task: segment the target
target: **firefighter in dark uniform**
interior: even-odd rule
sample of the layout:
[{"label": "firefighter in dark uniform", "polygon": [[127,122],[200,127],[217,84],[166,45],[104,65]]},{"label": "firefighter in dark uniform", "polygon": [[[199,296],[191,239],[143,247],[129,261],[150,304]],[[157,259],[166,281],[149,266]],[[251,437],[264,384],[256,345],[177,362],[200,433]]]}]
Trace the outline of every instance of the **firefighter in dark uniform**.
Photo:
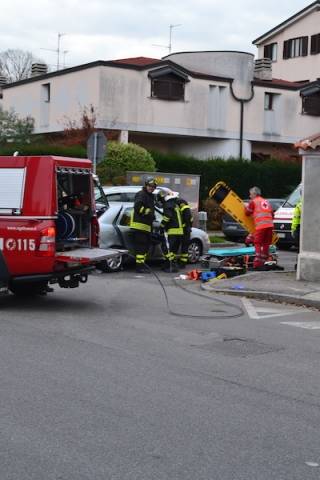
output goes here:
[{"label": "firefighter in dark uniform", "polygon": [[151,245],[151,241],[152,225],[155,218],[154,212],[155,200],[153,193],[157,185],[156,181],[154,177],[146,177],[145,184],[141,191],[136,194],[134,202],[134,207],[132,211],[130,222],[130,227],[133,233],[133,240],[135,252],[136,266],[136,273],[150,273],[150,271],[145,265],[147,254]]},{"label": "firefighter in dark uniform", "polygon": [[177,202],[178,194],[177,192],[171,192],[164,196],[160,194],[160,199],[162,199],[163,207],[163,217],[159,228],[166,232],[168,239],[168,247],[164,253],[164,256],[166,260],[163,269],[166,272],[171,273],[178,271],[177,264],[177,256],[181,243],[183,235],[183,224],[179,206]]},{"label": "firefighter in dark uniform", "polygon": [[176,202],[179,207],[182,220],[183,231],[183,235],[181,239],[181,250],[179,260],[179,264],[180,268],[185,268],[189,260],[188,249],[190,243],[190,239],[193,219],[191,208],[187,201],[182,198],[177,198]]}]

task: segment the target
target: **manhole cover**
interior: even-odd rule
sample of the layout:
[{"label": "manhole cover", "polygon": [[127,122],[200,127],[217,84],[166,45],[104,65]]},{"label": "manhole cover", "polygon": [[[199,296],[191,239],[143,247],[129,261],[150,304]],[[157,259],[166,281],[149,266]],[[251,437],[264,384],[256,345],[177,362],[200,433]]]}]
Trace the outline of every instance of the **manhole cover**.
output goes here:
[{"label": "manhole cover", "polygon": [[246,357],[252,355],[261,355],[269,353],[276,352],[283,350],[283,347],[261,343],[251,339],[239,338],[228,337],[224,337],[219,341],[209,344],[203,346],[204,349],[220,353],[227,356],[242,357]]}]

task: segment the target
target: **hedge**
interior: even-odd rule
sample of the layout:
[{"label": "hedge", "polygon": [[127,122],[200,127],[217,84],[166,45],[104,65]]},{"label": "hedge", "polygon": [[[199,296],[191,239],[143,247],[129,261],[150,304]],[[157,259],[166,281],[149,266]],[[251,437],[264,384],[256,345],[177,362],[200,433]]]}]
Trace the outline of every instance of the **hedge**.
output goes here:
[{"label": "hedge", "polygon": [[142,147],[133,143],[123,144],[112,141],[109,142],[105,160],[100,163],[97,167],[97,172],[102,183],[106,183],[110,182],[115,184],[120,183],[124,183],[126,179],[126,171],[155,171],[156,167],[155,163],[150,153]]},{"label": "hedge", "polygon": [[270,198],[284,198],[301,182],[301,166],[293,163],[287,163],[274,159],[259,163],[231,158],[227,160],[220,158],[202,160],[177,154],[165,154],[153,151],[152,155],[156,163],[157,170],[162,172],[175,173],[185,173],[201,175],[200,186],[200,200],[203,201],[208,197],[208,193],[211,187],[219,181],[224,181],[242,198],[248,198],[248,191],[251,186],[260,186],[263,196]]},{"label": "hedge", "polygon": [[52,155],[69,157],[82,158],[86,158],[87,156],[86,149],[80,145],[72,146],[67,146],[47,144],[37,144],[29,143],[31,144],[20,145],[8,144],[4,145],[0,145],[0,155],[13,155],[14,151],[18,151],[19,155]]}]

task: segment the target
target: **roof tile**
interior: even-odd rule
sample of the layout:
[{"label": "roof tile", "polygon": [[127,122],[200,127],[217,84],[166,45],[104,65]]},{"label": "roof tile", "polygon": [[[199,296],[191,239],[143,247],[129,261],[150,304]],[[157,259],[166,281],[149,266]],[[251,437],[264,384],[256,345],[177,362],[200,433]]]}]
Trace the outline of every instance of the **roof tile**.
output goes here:
[{"label": "roof tile", "polygon": [[316,134],[301,140],[294,144],[295,148],[299,148],[305,150],[309,150],[313,149],[314,150],[318,149],[319,146],[320,148],[320,133]]},{"label": "roof tile", "polygon": [[145,57],[140,56],[142,57],[136,57],[121,59],[113,60],[114,63],[118,63],[130,65],[145,66],[160,62],[162,60],[158,59],[146,57]]}]

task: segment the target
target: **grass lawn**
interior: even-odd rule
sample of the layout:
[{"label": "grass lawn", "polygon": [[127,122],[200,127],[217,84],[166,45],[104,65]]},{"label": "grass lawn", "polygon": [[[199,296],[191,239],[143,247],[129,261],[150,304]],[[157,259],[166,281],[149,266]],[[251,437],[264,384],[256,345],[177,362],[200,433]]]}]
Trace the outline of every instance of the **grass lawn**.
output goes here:
[{"label": "grass lawn", "polygon": [[213,243],[223,243],[228,242],[224,236],[210,235],[209,234],[210,242]]}]

